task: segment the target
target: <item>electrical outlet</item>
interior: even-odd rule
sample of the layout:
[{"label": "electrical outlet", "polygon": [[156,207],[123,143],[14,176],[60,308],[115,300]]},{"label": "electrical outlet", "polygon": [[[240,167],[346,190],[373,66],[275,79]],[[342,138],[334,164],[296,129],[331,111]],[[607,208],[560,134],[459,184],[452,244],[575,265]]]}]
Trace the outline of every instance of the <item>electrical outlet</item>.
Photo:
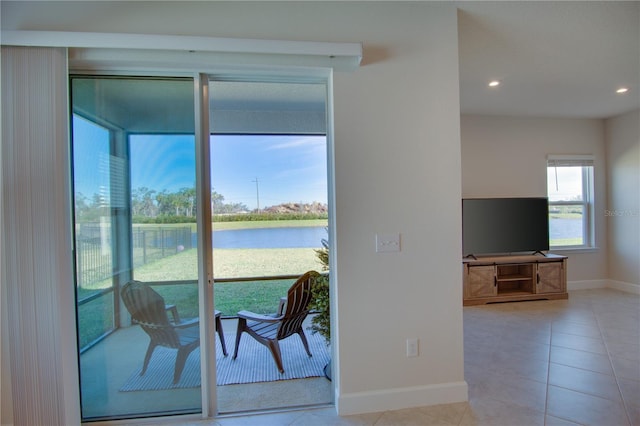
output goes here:
[{"label": "electrical outlet", "polygon": [[419,342],[417,338],[410,338],[412,339],[407,339],[406,343],[407,357],[417,357],[419,354]]}]

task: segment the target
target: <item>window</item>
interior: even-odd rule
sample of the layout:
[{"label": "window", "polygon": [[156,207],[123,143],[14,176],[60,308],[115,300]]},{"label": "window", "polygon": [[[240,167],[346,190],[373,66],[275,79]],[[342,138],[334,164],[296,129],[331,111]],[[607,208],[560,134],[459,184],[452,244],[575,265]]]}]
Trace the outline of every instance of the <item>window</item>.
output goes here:
[{"label": "window", "polygon": [[547,192],[549,200],[549,222],[550,248],[586,248],[594,246],[593,209],[594,200],[593,193],[593,157],[589,155],[571,156],[548,156],[547,167]]}]

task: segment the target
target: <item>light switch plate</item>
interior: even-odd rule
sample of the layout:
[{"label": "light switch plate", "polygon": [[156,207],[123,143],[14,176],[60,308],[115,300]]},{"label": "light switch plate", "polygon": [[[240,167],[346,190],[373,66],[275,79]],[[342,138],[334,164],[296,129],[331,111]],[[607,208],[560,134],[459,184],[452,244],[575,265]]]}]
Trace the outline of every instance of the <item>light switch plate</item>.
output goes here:
[{"label": "light switch plate", "polygon": [[376,234],[376,252],[400,252],[400,233],[389,233],[387,234]]},{"label": "light switch plate", "polygon": [[410,338],[412,339],[407,339],[406,344],[407,348],[407,357],[415,357],[419,356],[419,340],[416,338]]}]

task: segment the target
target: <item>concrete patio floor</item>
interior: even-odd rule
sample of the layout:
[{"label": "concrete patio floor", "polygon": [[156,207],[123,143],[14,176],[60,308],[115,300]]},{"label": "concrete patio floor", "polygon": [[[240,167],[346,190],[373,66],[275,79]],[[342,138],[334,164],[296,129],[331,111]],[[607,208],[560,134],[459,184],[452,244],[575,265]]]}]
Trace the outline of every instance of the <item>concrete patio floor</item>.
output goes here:
[{"label": "concrete patio floor", "polygon": [[[200,388],[123,392],[119,390],[136,368],[140,367],[149,342],[148,336],[137,325],[119,329],[80,356],[81,373],[82,413],[84,419],[119,418],[126,418],[164,413],[188,413],[201,412],[201,393]],[[235,413],[294,407],[320,406],[331,404],[333,394],[331,382],[323,377],[259,383],[217,386],[218,412],[223,413]],[[223,318],[223,329],[228,333],[236,329],[236,320]],[[233,355],[233,342],[226,341],[229,356]]]}]

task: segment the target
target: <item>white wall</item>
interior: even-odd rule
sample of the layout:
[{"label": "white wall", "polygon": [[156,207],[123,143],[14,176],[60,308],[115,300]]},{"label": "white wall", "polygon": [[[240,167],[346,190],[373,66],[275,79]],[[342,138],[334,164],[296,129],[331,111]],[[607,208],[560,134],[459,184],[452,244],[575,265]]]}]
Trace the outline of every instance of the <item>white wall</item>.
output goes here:
[{"label": "white wall", "polygon": [[604,124],[602,120],[559,119],[463,115],[461,119],[462,169],[462,197],[546,196],[546,155],[551,154],[593,154],[595,158],[595,236],[597,249],[592,251],[555,251],[568,256],[568,282],[603,282],[607,277],[607,246],[606,225],[603,213],[606,202],[606,167],[604,153]]},{"label": "white wall", "polygon": [[[365,61],[368,49],[384,52],[380,59],[352,74],[337,74],[335,81],[337,228],[338,238],[338,289],[342,393],[340,403],[345,412],[362,411],[372,399],[382,410],[390,404],[415,405],[443,400],[447,386],[463,382],[460,253],[460,152],[457,117],[452,114],[458,109],[456,12],[443,4],[372,5],[353,15],[351,22],[358,30],[356,36],[365,42]],[[374,253],[375,233],[401,233],[401,252],[388,254]],[[422,356],[408,360],[405,355],[406,338],[420,338]]]},{"label": "white wall", "polygon": [[[13,29],[151,33],[296,40],[364,42],[364,65],[354,73],[335,74],[335,192],[337,268],[331,271],[337,285],[335,319],[338,327],[334,343],[339,369],[336,379],[338,412],[345,414],[467,400],[464,378],[460,259],[460,157],[457,22],[455,6],[444,3],[338,3],[286,2],[282,3],[156,2],[107,3],[77,2],[62,4],[46,2],[31,6],[29,2],[6,5],[3,1],[2,20]],[[375,254],[375,233],[395,233],[402,235],[401,253]],[[406,338],[420,338],[420,357],[406,358]]]},{"label": "white wall", "polygon": [[640,111],[635,111],[624,115],[610,119],[605,122],[606,157],[607,170],[608,194],[605,215],[608,232],[608,275],[613,285],[640,293],[640,135]]}]

